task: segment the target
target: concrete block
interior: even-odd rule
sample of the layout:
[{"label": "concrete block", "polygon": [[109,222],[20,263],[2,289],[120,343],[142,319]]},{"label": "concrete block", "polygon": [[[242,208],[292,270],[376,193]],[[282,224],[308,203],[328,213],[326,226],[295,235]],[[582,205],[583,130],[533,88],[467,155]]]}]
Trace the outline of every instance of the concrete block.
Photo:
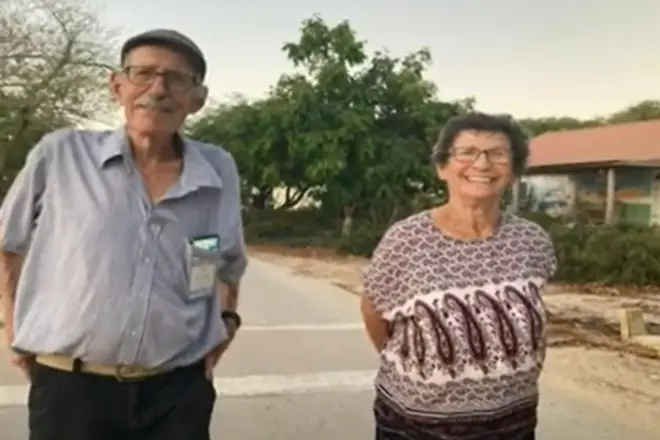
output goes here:
[{"label": "concrete block", "polygon": [[623,308],[620,313],[620,331],[621,339],[625,341],[638,336],[642,336],[647,334],[643,311],[638,308]]},{"label": "concrete block", "polygon": [[660,335],[650,335],[640,335],[632,337],[631,340],[632,342],[654,349],[660,353]]}]

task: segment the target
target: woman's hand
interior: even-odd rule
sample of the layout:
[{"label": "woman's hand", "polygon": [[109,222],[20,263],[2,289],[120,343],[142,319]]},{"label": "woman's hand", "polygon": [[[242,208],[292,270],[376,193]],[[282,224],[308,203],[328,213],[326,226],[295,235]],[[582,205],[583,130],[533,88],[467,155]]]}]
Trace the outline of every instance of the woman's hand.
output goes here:
[{"label": "woman's hand", "polygon": [[361,312],[366,331],[372,344],[378,353],[380,353],[386,345],[390,337],[389,330],[389,324],[374,308],[370,300],[363,295],[361,297]]}]

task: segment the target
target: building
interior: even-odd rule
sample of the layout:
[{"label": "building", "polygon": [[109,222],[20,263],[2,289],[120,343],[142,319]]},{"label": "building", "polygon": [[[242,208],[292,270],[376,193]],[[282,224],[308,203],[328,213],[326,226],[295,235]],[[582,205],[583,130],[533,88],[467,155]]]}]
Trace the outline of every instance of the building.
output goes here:
[{"label": "building", "polygon": [[531,141],[528,171],[514,189],[514,199],[518,206],[545,212],[552,216],[580,216],[590,222],[599,223],[625,222],[634,224],[660,226],[660,120],[654,120],[542,134]]}]

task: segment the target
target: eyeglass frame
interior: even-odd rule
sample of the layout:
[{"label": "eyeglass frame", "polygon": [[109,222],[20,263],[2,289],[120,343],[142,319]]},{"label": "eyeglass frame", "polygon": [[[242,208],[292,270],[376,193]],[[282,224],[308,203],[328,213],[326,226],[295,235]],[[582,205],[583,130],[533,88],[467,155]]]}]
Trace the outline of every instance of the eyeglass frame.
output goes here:
[{"label": "eyeglass frame", "polygon": [[[505,147],[497,147],[483,150],[476,147],[467,146],[465,147],[452,147],[450,151],[451,156],[459,162],[467,164],[472,164],[478,161],[482,154],[484,155],[487,161],[492,164],[499,165],[504,165],[512,163],[512,153],[510,149]],[[457,155],[457,151],[461,150],[476,150],[477,153],[473,160],[461,160]],[[494,151],[498,151],[507,152],[502,156],[502,160],[493,160],[492,155]]]},{"label": "eyeglass frame", "polygon": [[[198,75],[175,70],[163,69],[152,66],[138,65],[126,65],[121,68],[121,71],[131,84],[141,87],[150,87],[158,77],[162,77],[164,83],[168,89],[180,92],[186,92],[202,84]],[[154,75],[149,81],[142,83],[134,81],[131,74],[132,69],[144,69]],[[174,74],[190,80],[190,84],[180,87],[172,86],[171,76]]]}]

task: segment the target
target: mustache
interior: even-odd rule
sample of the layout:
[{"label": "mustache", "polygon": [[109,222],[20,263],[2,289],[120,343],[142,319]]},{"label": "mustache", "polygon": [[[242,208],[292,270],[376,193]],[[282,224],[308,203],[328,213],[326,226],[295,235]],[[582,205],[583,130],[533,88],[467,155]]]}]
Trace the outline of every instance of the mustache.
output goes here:
[{"label": "mustache", "polygon": [[163,112],[168,113],[174,112],[174,104],[168,99],[164,99],[159,97],[151,96],[147,96],[147,97],[135,103],[136,107],[150,110]]}]

